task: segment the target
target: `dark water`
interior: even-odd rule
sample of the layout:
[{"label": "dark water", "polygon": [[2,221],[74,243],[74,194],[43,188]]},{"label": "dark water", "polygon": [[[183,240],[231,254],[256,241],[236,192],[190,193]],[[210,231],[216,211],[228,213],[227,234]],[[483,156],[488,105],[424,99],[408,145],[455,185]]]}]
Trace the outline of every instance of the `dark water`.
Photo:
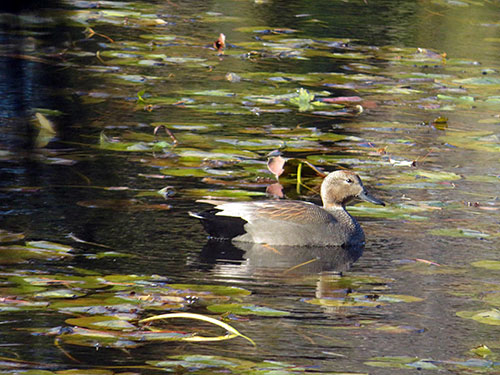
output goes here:
[{"label": "dark water", "polygon": [[[84,39],[83,27],[70,24],[63,10],[95,8],[91,3],[66,1],[44,8],[6,9],[1,15],[0,52],[0,229],[24,234],[28,240],[44,240],[73,245],[81,250],[78,257],[54,262],[35,261],[14,266],[6,263],[3,275],[26,271],[73,275],[75,268],[110,274],[160,275],[172,282],[239,286],[253,293],[243,301],[290,312],[286,318],[251,317],[233,324],[258,344],[256,349],[239,338],[219,343],[152,344],[128,351],[69,346],[70,357],[54,345],[51,338],[18,329],[63,326],[66,316],[41,310],[2,313],[3,356],[56,366],[51,370],[120,366],[138,373],[157,373],[130,367],[180,354],[209,354],[256,361],[273,360],[318,371],[386,374],[417,372],[418,364],[412,367],[375,367],[367,362],[378,356],[404,356],[433,360],[443,373],[462,372],[454,362],[484,359],[469,350],[487,344],[493,352],[476,367],[465,363],[463,373],[497,371],[498,327],[456,316],[458,311],[494,309],[482,297],[497,293],[499,272],[471,266],[474,261],[498,259],[498,175],[498,106],[460,105],[437,113],[422,107],[423,97],[436,98],[428,85],[418,94],[375,92],[365,96],[379,104],[355,118],[309,117],[295,111],[284,113],[262,113],[258,116],[224,115],[171,106],[149,112],[131,108],[142,86],[108,81],[110,72],[96,73],[83,67],[99,65],[94,52],[107,49],[105,38]],[[368,239],[363,255],[344,276],[371,278],[378,281],[363,283],[355,292],[368,295],[388,294],[420,297],[422,301],[390,303],[374,307],[336,307],[310,304],[305,301],[349,292],[334,283],[340,276],[314,268],[288,273],[289,264],[274,264],[235,249],[207,249],[204,230],[187,212],[204,208],[189,191],[203,188],[220,189],[220,185],[207,183],[199,177],[167,175],[165,179],[146,178],[142,175],[160,173],[162,165],[151,152],[113,152],[98,146],[100,131],[116,136],[129,132],[151,136],[151,124],[158,121],[224,124],[207,134],[208,138],[248,139],[242,129],[303,128],[350,136],[333,145],[325,141],[321,154],[346,158],[340,165],[360,171],[373,192],[393,207],[410,201],[438,207],[417,213],[427,220],[387,217],[369,217],[356,210]],[[351,38],[359,48],[354,52],[423,47],[471,64],[420,68],[421,73],[468,78],[472,69],[486,69],[483,75],[498,79],[498,4],[492,3],[388,1],[330,2],[271,1],[262,3],[224,1],[192,2],[123,4],[125,9],[146,9],[172,24],[166,28],[105,22],[91,26],[118,41],[139,41],[142,34],[157,32],[195,38],[203,55],[216,53],[205,48],[222,31],[233,45],[216,65],[217,78],[207,74],[208,69],[177,66],[131,68],[127,73],[159,76],[159,80],[147,86],[150,95],[188,97],[193,90],[224,90],[232,85],[223,79],[225,72],[341,73],[348,75],[366,72],[355,64],[371,65],[387,80],[398,70],[387,56],[360,59],[336,59],[324,54],[307,60],[282,58],[254,61],[228,57],[242,44],[260,38],[235,28],[247,25],[222,17],[208,23],[199,16],[216,11],[226,16],[245,16],[253,25],[300,30],[293,37],[316,39]],[[421,168],[434,172],[455,173],[459,180],[442,180],[428,188],[391,188],[393,182],[412,169],[374,162],[373,152],[390,139],[389,151],[410,161],[429,154]],[[40,107],[64,112],[57,120],[59,134],[45,147],[37,148],[33,116]],[[86,241],[108,245],[115,251],[137,257],[90,259],[80,255],[97,250],[91,246],[74,244],[69,233]],[[87,202],[136,199],[145,204],[169,204],[170,210],[94,207]],[[137,198],[137,191],[157,191],[169,184],[177,193],[167,200],[154,195]],[[459,142],[451,135],[481,130],[484,141]],[[339,86],[330,88],[334,96],[364,95],[363,91]],[[424,124],[440,114],[448,117],[447,131]],[[66,50],[75,54],[63,57],[73,65],[66,66],[56,56]],[[391,82],[400,89],[419,87],[416,83]],[[112,95],[93,104],[89,93]],[[265,154],[277,147],[261,150],[259,162],[265,171]],[[288,156],[308,156],[313,151],[291,151]],[[466,94],[487,101],[470,87]],[[434,230],[455,229],[450,236]],[[247,83],[249,93],[261,83]],[[485,95],[495,97],[495,83]],[[133,44],[122,47],[123,52],[135,50]],[[420,260],[436,262],[442,266],[430,266]],[[190,55],[180,48],[177,56]],[[129,190],[103,189],[126,186]]]}]

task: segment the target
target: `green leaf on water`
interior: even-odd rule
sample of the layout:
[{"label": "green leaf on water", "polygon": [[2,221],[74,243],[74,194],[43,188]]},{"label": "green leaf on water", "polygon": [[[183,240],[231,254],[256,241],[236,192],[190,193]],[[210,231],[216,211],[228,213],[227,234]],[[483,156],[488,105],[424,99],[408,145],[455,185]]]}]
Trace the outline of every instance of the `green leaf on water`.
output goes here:
[{"label": "green leaf on water", "polygon": [[180,366],[184,369],[191,370],[209,369],[222,368],[234,368],[239,366],[246,361],[242,360],[236,360],[219,356],[205,355],[181,355],[179,356],[170,356],[171,360],[153,361],[147,361],[147,363],[153,366],[163,368],[177,368]]},{"label": "green leaf on water", "polygon": [[229,97],[235,96],[235,93],[225,90],[217,90],[213,89],[215,90],[206,90],[196,91],[188,92],[190,91],[184,92],[184,94],[191,95],[208,96]]},{"label": "green leaf on water", "polygon": [[85,295],[85,293],[76,291],[69,289],[51,289],[53,290],[49,290],[41,292],[35,293],[33,297],[37,298],[63,299],[67,298],[70,299],[77,298]]},{"label": "green leaf on water", "polygon": [[440,236],[456,237],[469,238],[486,238],[490,237],[490,235],[477,230],[468,229],[464,228],[449,228],[451,229],[443,228],[434,229],[429,231],[430,234]]},{"label": "green leaf on water", "polygon": [[125,142],[119,139],[113,139],[109,137],[103,132],[100,132],[99,147],[102,149],[113,151],[141,152],[162,151],[166,148],[172,147],[172,144],[165,142],[145,142],[141,141],[137,142]]},{"label": "green leaf on water", "polygon": [[453,82],[463,86],[466,87],[481,87],[486,85],[490,86],[498,86],[500,89],[500,78],[496,77],[488,76],[483,76],[479,77],[473,77],[453,80]]},{"label": "green leaf on water", "polygon": [[383,357],[373,357],[368,361],[364,362],[365,365],[377,367],[396,368],[408,368],[407,365],[414,362],[420,360],[416,357],[400,356],[385,356]]},{"label": "green leaf on water", "polygon": [[60,253],[67,253],[73,250],[74,249],[70,246],[56,243],[47,241],[28,241],[26,244],[28,247],[36,249],[42,249]]},{"label": "green leaf on water", "polygon": [[97,253],[94,255],[88,255],[87,258],[92,259],[114,258],[135,258],[136,256],[132,254],[116,252],[117,251],[107,251],[105,252],[101,252]]},{"label": "green leaf on water", "polygon": [[42,132],[43,131],[45,134],[55,136],[57,132],[55,128],[55,126],[46,116],[41,113],[37,112],[35,115],[37,121],[36,124]]},{"label": "green leaf on water", "polygon": [[[200,168],[165,168],[161,170],[161,173],[168,176],[185,177],[204,177],[212,175],[204,169]],[[231,175],[232,171],[227,171],[223,174],[227,175]]]},{"label": "green leaf on water", "polygon": [[484,297],[481,299],[485,302],[491,305],[498,307],[500,307],[500,293],[497,292],[499,291],[495,291],[493,292],[485,293]]},{"label": "green leaf on water", "polygon": [[359,307],[382,306],[388,303],[413,302],[419,302],[423,300],[423,298],[406,295],[376,294],[351,293],[342,298],[333,298],[313,299],[305,300],[305,302],[322,306],[341,307]]},{"label": "green leaf on water", "polygon": [[387,368],[393,368],[410,369],[412,368],[420,370],[438,370],[441,368],[433,364],[438,362],[428,359],[421,359],[413,357],[398,356],[388,357],[375,357],[364,363],[369,366]]},{"label": "green leaf on water", "polygon": [[[237,374],[260,375],[297,375],[309,372],[305,368],[292,364],[270,360],[259,362],[253,362],[249,360],[238,358],[234,358],[211,355],[185,354],[183,355],[169,356],[166,360],[156,361],[147,361],[148,364],[157,367],[162,368],[169,372],[175,371],[180,368],[188,372],[199,372],[205,374]],[[342,372],[337,375],[369,375],[361,373],[350,373]],[[313,372],[318,375],[325,375],[328,373],[318,372]]]},{"label": "green leaf on water", "polygon": [[355,216],[368,217],[382,218],[400,220],[427,220],[427,217],[413,214],[416,212],[422,212],[426,210],[417,206],[393,205],[382,207],[375,207],[368,205],[364,204],[360,204],[355,206],[349,206],[348,211]]},{"label": "green leaf on water", "polygon": [[300,88],[296,96],[291,97],[289,100],[290,103],[299,107],[299,112],[302,112],[312,110],[316,106],[321,106],[326,104],[316,101],[314,101],[315,95],[311,93],[303,88]]},{"label": "green leaf on water", "polygon": [[126,331],[131,331],[137,328],[132,324],[127,321],[114,316],[89,316],[91,317],[71,318],[66,320],[65,322],[70,325],[93,329],[113,330]]},{"label": "green leaf on water", "polygon": [[484,358],[490,357],[493,353],[489,347],[485,345],[483,345],[470,349],[470,353],[471,352],[476,355],[481,357]]},{"label": "green leaf on water", "polygon": [[235,189],[204,189],[200,188],[198,189],[185,189],[183,193],[196,197],[209,197],[232,198],[236,198],[241,200],[245,199],[249,199],[255,196],[266,196],[266,193],[262,192],[245,190]]},{"label": "green leaf on water", "polygon": [[481,261],[476,261],[471,263],[471,265],[475,267],[484,268],[490,270],[496,270],[500,271],[500,261],[494,260],[479,260]]},{"label": "green leaf on water", "polygon": [[[53,374],[58,375],[112,375],[116,374],[115,372],[111,370],[99,369],[71,369],[67,370],[60,370]],[[43,372],[40,374],[43,375]],[[21,374],[24,375],[24,373]]]},{"label": "green leaf on water", "polygon": [[0,264],[10,264],[26,262],[26,261],[34,259],[50,259],[54,260],[74,256],[71,252],[72,248],[68,246],[58,244],[45,241],[30,241],[25,246],[21,245],[12,245],[0,246]]},{"label": "green leaf on water", "polygon": [[207,292],[216,295],[223,296],[238,297],[247,296],[251,294],[251,292],[245,289],[237,287],[219,285],[187,284],[168,284],[169,289],[170,288],[189,291],[194,292]]},{"label": "green leaf on water", "polygon": [[142,90],[137,93],[137,102],[140,104],[145,104],[145,101],[143,97],[146,92],[146,90]]},{"label": "green leaf on water", "polygon": [[479,151],[494,152],[500,152],[500,137],[495,133],[484,131],[472,132],[474,131],[455,131],[448,133],[444,136],[439,137],[438,139],[451,145],[457,147]]},{"label": "green leaf on water", "polygon": [[443,181],[449,181],[458,180],[462,177],[452,172],[440,171],[419,170],[415,170],[404,174],[415,178],[424,179],[428,181],[434,182]]},{"label": "green leaf on water", "polygon": [[379,301],[395,303],[402,302],[408,302],[406,303],[413,302],[420,302],[424,300],[423,298],[408,295],[392,294],[382,294],[378,299]]},{"label": "green leaf on water", "polygon": [[207,306],[207,309],[212,312],[219,313],[230,313],[238,315],[247,315],[270,316],[277,317],[290,315],[290,313],[286,311],[282,311],[274,309],[268,307],[258,306],[250,304],[242,304],[233,303],[229,304],[215,304]]},{"label": "green leaf on water", "polygon": [[360,297],[359,298],[348,296],[344,298],[318,298],[308,299],[304,300],[304,302],[315,305],[319,305],[325,307],[374,307],[386,305],[384,303],[380,303],[376,301],[367,299]]},{"label": "green leaf on water", "polygon": [[476,321],[480,323],[491,325],[500,325],[500,311],[496,309],[490,309],[492,310],[469,311],[460,311],[455,314],[460,317],[467,319],[471,319]]},{"label": "green leaf on water", "polygon": [[25,237],[23,233],[14,233],[6,231],[7,230],[0,229],[0,243],[4,243],[15,242],[25,239],[23,238]]}]

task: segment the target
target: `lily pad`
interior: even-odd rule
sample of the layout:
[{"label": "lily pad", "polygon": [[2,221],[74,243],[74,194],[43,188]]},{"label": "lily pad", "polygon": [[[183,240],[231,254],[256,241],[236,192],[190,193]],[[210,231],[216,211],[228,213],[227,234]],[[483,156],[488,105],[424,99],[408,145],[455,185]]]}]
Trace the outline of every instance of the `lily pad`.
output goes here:
[{"label": "lily pad", "polygon": [[457,147],[479,151],[494,152],[499,152],[500,148],[499,137],[495,133],[484,131],[469,132],[461,131],[456,131],[440,137],[438,138],[444,142],[445,142]]},{"label": "lily pad", "polygon": [[385,305],[387,303],[412,302],[419,302],[423,300],[422,298],[406,295],[374,294],[369,295],[358,293],[351,293],[343,298],[328,298],[303,300],[304,302],[317,305],[333,307],[376,307]]},{"label": "lily pad", "polygon": [[290,313],[286,311],[282,311],[267,307],[253,305],[251,304],[239,304],[233,303],[231,304],[216,304],[207,306],[207,309],[212,312],[219,313],[230,313],[238,315],[247,315],[270,316],[277,317],[290,315]]},{"label": "lily pad", "polygon": [[469,238],[487,238],[491,236],[486,233],[476,230],[462,228],[450,229],[440,228],[438,229],[434,229],[429,232],[430,234],[438,236],[458,237]]},{"label": "lily pad", "polygon": [[136,329],[136,327],[132,324],[127,321],[114,316],[89,316],[91,317],[71,318],[66,320],[67,324],[73,325],[85,328],[98,329],[108,330],[129,331]]},{"label": "lily pad", "polygon": [[46,298],[55,299],[62,298],[60,299],[71,298],[76,298],[85,295],[85,293],[80,292],[69,289],[55,289],[53,290],[49,290],[41,292],[34,294],[35,299],[36,298]]},{"label": "lily pad", "polygon": [[[150,365],[170,371],[181,368],[189,372],[200,371],[205,373],[222,374],[236,374],[269,375],[288,375],[303,374],[307,372],[306,368],[282,362],[269,360],[260,362],[254,362],[245,359],[211,355],[207,355],[185,354],[185,355],[170,356],[167,360],[157,361],[146,361]],[[353,373],[349,375],[366,375],[359,373]],[[320,375],[326,374],[322,372],[314,372]]]},{"label": "lily pad", "polygon": [[420,370],[437,370],[441,369],[433,363],[436,363],[436,361],[421,359],[417,359],[411,360],[410,357],[376,357],[369,361],[364,364],[375,367],[394,368],[414,368]]},{"label": "lily pad", "polygon": [[168,287],[170,288],[195,292],[201,292],[208,293],[216,295],[236,297],[237,296],[247,296],[251,294],[251,292],[245,289],[237,287],[228,286],[220,285],[186,284],[169,284]]},{"label": "lily pad", "polygon": [[500,311],[496,309],[490,309],[492,310],[469,311],[460,311],[455,313],[460,317],[467,319],[471,319],[476,321],[480,323],[491,325],[500,325]]},{"label": "lily pad", "polygon": [[398,205],[382,207],[383,208],[369,206],[369,205],[362,204],[362,205],[351,206],[348,208],[349,212],[355,216],[368,217],[382,218],[400,220],[428,220],[428,218],[424,216],[413,214],[416,212],[423,212],[427,210],[416,206]]}]

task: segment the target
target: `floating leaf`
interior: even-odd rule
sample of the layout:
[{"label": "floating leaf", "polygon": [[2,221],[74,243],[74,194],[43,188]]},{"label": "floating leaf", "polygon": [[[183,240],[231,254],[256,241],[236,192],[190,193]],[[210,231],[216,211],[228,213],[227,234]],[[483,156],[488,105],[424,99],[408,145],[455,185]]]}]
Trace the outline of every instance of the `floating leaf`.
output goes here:
[{"label": "floating leaf", "polygon": [[318,305],[326,307],[376,307],[385,305],[384,303],[380,303],[373,300],[365,299],[361,297],[356,298],[348,296],[350,297],[333,299],[334,298],[320,298],[308,299],[304,300],[304,302],[315,305]]},{"label": "floating leaf", "polygon": [[225,329],[232,334],[232,336],[220,337],[206,337],[196,336],[184,339],[187,341],[218,341],[232,337],[239,336],[247,340],[256,346],[255,342],[251,339],[245,336],[229,325],[221,321],[215,319],[208,316],[198,314],[188,313],[173,313],[169,314],[165,314],[159,315],[144,319],[138,322],[140,323],[144,323],[156,320],[163,319],[182,318],[198,320],[208,322],[212,324],[216,325]]},{"label": "floating leaf", "polygon": [[380,207],[373,207],[368,205],[362,204],[363,205],[350,206],[348,209],[353,215],[358,216],[372,217],[381,218],[403,220],[427,220],[428,218],[424,216],[416,215],[413,213],[427,211],[420,207],[416,206],[394,205],[378,208]]},{"label": "floating leaf", "polygon": [[0,229],[0,243],[3,243],[16,242],[24,239],[24,234],[20,233],[14,233],[6,231],[7,230]]},{"label": "floating leaf", "polygon": [[417,361],[419,359],[415,357],[399,356],[388,356],[384,357],[375,357],[364,363],[367,365],[377,367],[382,367],[407,368],[406,365]]},{"label": "floating leaf", "polygon": [[493,353],[489,347],[485,345],[482,345],[471,349],[470,352],[471,352],[483,358],[485,358],[491,356]]},{"label": "floating leaf", "polygon": [[27,246],[32,248],[49,250],[54,252],[65,253],[72,251],[74,249],[70,246],[64,245],[52,242],[46,241],[27,241]]},{"label": "floating leaf", "polygon": [[238,189],[184,189],[184,193],[188,194],[195,197],[213,197],[245,199],[256,196],[266,196],[266,193],[255,191],[244,190]]},{"label": "floating leaf", "polygon": [[480,323],[491,325],[500,325],[500,311],[496,309],[491,310],[471,311],[461,311],[457,312],[458,316],[463,318],[470,319],[474,320]]},{"label": "floating leaf", "polygon": [[[164,369],[166,371],[175,371],[180,368],[190,372],[198,371],[205,373],[245,374],[260,375],[288,375],[303,374],[307,372],[306,368],[291,364],[275,361],[271,361],[253,362],[247,359],[235,358],[211,355],[188,354],[183,355],[169,356],[168,359],[159,361],[147,361],[147,363],[153,366]],[[360,373],[341,373],[347,375],[368,375]],[[322,372],[317,372],[318,375],[322,375]]]},{"label": "floating leaf", "polygon": [[485,238],[490,237],[490,235],[477,230],[467,229],[463,228],[449,229],[442,228],[438,229],[434,229],[430,231],[431,234],[439,236],[459,237],[480,238]]},{"label": "floating leaf", "polygon": [[381,306],[385,305],[385,302],[389,303],[408,302],[419,302],[423,300],[422,298],[405,295],[395,295],[385,294],[377,295],[379,294],[370,295],[355,293],[350,293],[343,298],[327,299],[315,299],[305,300],[305,302],[318,305],[339,307],[343,306],[348,307],[360,307]]},{"label": "floating leaf", "polygon": [[494,152],[500,152],[500,145],[498,136],[494,133],[483,131],[471,132],[473,131],[456,131],[443,136],[439,137],[440,140],[447,143],[457,147],[479,151]]},{"label": "floating leaf", "polygon": [[475,267],[483,268],[491,270],[500,270],[500,261],[494,260],[479,260],[481,261],[476,261],[471,263],[471,265],[473,265]]},{"label": "floating leaf", "polygon": [[185,290],[191,292],[207,292],[215,295],[236,297],[237,296],[247,296],[251,294],[251,292],[245,289],[237,287],[220,285],[214,285],[192,284],[170,284],[167,286],[174,289]]},{"label": "floating leaf", "polygon": [[93,255],[89,255],[85,256],[89,259],[93,259],[114,258],[135,258],[136,256],[132,254],[122,253],[121,253],[114,251],[108,251],[104,252],[100,252]]},{"label": "floating leaf", "polygon": [[53,289],[55,290],[50,290],[42,292],[35,293],[34,296],[36,298],[48,298],[52,299],[65,298],[76,298],[85,295],[85,293],[79,292],[69,289]]},{"label": "floating leaf", "polygon": [[55,135],[57,132],[53,123],[49,120],[41,113],[37,112],[35,116],[37,120],[37,124],[42,131],[47,134]]},{"label": "floating leaf", "polygon": [[375,357],[363,363],[370,366],[388,368],[413,368],[425,370],[439,370],[440,368],[434,364],[438,362],[436,361],[425,359],[419,359],[414,357],[396,356],[391,357]]},{"label": "floating leaf", "polygon": [[127,321],[114,316],[89,316],[91,317],[71,318],[66,320],[67,325],[68,324],[86,328],[97,329],[127,331],[133,331],[136,327]]},{"label": "floating leaf", "polygon": [[230,304],[216,304],[207,306],[207,309],[212,312],[219,313],[230,313],[238,315],[248,315],[271,316],[286,316],[290,314],[290,313],[286,311],[282,311],[274,309],[267,307],[259,306],[248,304],[239,304],[234,303]]},{"label": "floating leaf", "polygon": [[26,244],[26,246],[20,245],[16,245],[0,246],[0,264],[8,264],[25,262],[31,259],[60,259],[66,257],[72,257],[71,250],[73,249],[64,245],[57,244],[44,241],[31,241]]}]

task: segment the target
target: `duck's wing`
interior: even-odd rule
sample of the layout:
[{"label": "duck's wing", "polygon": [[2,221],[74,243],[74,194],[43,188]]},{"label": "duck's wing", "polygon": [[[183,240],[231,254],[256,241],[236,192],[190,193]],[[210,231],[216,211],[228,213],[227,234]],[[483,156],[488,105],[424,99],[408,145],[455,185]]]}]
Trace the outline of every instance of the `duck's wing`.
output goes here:
[{"label": "duck's wing", "polygon": [[[340,246],[347,242],[351,234],[350,228],[346,229],[336,216],[320,207],[311,203],[299,201],[256,201],[240,204],[229,203],[214,207],[220,211],[215,215],[227,218],[237,218],[246,222],[243,226],[245,233],[235,237],[234,240],[246,242],[263,243],[270,245],[315,246]],[[348,215],[345,211],[341,211]]]},{"label": "duck's wing", "polygon": [[217,216],[225,216],[241,218],[250,224],[259,221],[272,221],[302,224],[323,224],[335,221],[335,219],[329,212],[318,206],[309,202],[285,200],[267,201],[260,201],[229,203],[224,203],[213,207],[218,210]]}]

